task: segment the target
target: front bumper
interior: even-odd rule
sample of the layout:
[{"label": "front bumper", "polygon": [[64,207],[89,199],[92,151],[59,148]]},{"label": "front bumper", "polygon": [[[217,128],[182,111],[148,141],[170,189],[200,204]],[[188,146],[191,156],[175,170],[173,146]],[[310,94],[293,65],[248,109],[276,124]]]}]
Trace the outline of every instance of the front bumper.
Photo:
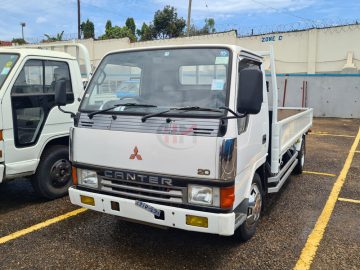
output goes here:
[{"label": "front bumper", "polygon": [[[234,234],[235,226],[235,213],[212,213],[192,210],[163,205],[152,203],[147,203],[155,208],[164,212],[164,220],[156,219],[153,214],[135,205],[135,200],[128,199],[80,190],[75,187],[71,187],[69,190],[69,194],[71,202],[76,205],[93,210],[118,216],[152,224],[192,231],[230,236]],[[186,215],[193,215],[208,218],[208,228],[191,226],[186,224]],[[95,205],[93,206],[81,203],[80,195],[94,197]],[[121,206],[119,211],[111,209],[111,202],[117,202]]]}]

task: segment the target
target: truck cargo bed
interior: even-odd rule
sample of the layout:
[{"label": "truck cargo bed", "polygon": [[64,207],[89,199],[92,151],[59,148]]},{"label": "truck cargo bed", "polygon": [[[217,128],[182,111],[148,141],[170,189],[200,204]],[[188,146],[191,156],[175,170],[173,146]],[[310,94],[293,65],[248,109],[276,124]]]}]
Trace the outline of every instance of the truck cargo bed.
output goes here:
[{"label": "truck cargo bed", "polygon": [[281,108],[279,109],[278,110],[278,121],[280,121],[297,114],[302,112],[304,111],[303,109],[295,108]]},{"label": "truck cargo bed", "polygon": [[271,135],[271,154],[272,164],[278,163],[284,153],[291,147],[308,131],[312,124],[313,113],[313,109],[305,108],[278,108],[278,122],[273,123]]}]

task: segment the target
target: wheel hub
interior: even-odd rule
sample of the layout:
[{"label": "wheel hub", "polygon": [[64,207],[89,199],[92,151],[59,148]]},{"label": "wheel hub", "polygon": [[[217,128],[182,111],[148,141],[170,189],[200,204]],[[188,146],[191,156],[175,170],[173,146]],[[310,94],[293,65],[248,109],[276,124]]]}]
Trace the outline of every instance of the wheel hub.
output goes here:
[{"label": "wheel hub", "polygon": [[55,187],[61,187],[66,186],[71,179],[71,165],[69,161],[64,159],[56,161],[50,170],[50,174],[51,184]]},{"label": "wheel hub", "polygon": [[259,220],[262,206],[262,198],[260,190],[256,183],[253,183],[251,187],[251,190],[249,199],[249,203],[248,214],[246,222],[248,225],[252,225]]}]

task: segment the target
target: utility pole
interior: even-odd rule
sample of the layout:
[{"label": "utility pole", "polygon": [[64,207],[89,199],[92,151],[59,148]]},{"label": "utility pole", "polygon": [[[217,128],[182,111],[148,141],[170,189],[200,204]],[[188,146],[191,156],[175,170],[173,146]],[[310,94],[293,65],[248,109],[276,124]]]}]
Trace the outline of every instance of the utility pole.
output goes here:
[{"label": "utility pole", "polygon": [[191,16],[191,12],[192,0],[189,0],[188,12],[187,25],[187,36],[190,36],[190,32]]},{"label": "utility pole", "polygon": [[78,39],[81,39],[81,33],[80,20],[80,16],[81,18],[80,13],[80,0],[77,0],[77,5],[78,21]]},{"label": "utility pole", "polygon": [[22,38],[24,41],[24,28],[26,25],[26,23],[25,22],[21,22],[20,24],[22,28]]}]

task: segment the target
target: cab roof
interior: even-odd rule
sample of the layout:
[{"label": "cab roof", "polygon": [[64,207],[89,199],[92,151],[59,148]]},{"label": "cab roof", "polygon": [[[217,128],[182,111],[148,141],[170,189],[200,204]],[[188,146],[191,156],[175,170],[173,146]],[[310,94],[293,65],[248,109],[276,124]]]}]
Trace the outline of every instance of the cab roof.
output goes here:
[{"label": "cab roof", "polygon": [[27,48],[17,48],[8,47],[4,48],[0,48],[0,53],[13,53],[20,54],[21,57],[30,56],[39,56],[57,58],[67,59],[72,60],[76,60],[76,58],[67,53],[53,50],[40,49],[32,48],[31,49]]},{"label": "cab roof", "polygon": [[133,47],[124,49],[116,50],[111,51],[105,55],[116,53],[134,51],[149,50],[179,48],[186,48],[217,47],[223,47],[231,49],[235,52],[237,53],[244,52],[249,53],[257,57],[262,58],[257,52],[250,50],[244,48],[240,46],[232,44],[223,44],[225,43],[219,44],[200,44],[194,43],[196,44],[189,44],[175,45],[169,44],[163,45],[159,45],[144,47]]}]

